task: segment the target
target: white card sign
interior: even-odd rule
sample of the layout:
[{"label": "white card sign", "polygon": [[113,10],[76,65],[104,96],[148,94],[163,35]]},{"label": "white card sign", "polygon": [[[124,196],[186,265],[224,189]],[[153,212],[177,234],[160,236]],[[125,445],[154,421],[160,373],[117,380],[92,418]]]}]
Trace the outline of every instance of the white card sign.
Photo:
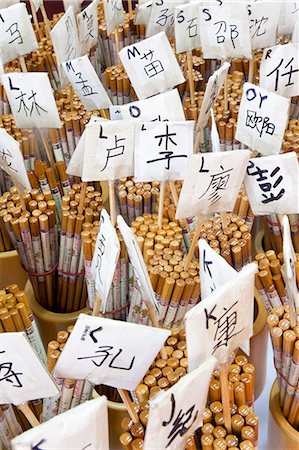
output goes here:
[{"label": "white card sign", "polygon": [[0,168],[6,172],[15,182],[20,184],[30,191],[31,191],[31,185],[27,173],[24,162],[23,156],[20,148],[20,144],[10,135],[6,131],[6,130],[0,127]]},{"label": "white card sign", "polygon": [[299,198],[298,167],[297,156],[295,152],[252,159],[248,161],[247,171],[244,182],[250,205],[254,215],[281,214],[295,214],[299,213]]},{"label": "white card sign", "polygon": [[86,379],[94,384],[103,384],[120,389],[135,390],[138,384],[150,366],[152,362],[164,343],[171,333],[167,330],[129,323],[100,317],[96,317],[80,314],[75,324],[74,328],[54,369],[54,376],[60,378],[72,377],[76,379]]},{"label": "white card sign", "polygon": [[133,102],[122,105],[114,105],[110,106],[110,114],[111,120],[135,119],[145,121],[151,121],[155,122],[158,121],[162,122],[167,121],[185,121],[185,116],[181,100],[177,89],[175,89],[164,93],[156,95],[147,99]]},{"label": "white card sign", "polygon": [[104,108],[105,109],[111,105],[111,101],[87,55],[86,55],[73,60],[65,62],[62,65],[65,73],[84,106],[87,111]]},{"label": "white card sign", "polygon": [[[186,314],[186,336],[188,352],[189,371],[194,370],[208,358],[212,355],[216,357],[219,363],[225,363],[229,358],[231,353],[239,347],[252,336],[253,332],[254,294],[254,277],[257,267],[253,262],[246,266],[232,279],[220,287],[208,297],[203,300]],[[200,342],[205,342],[205,345],[200,345]]]},{"label": "white card sign", "polygon": [[139,99],[144,99],[172,88],[179,84],[183,83],[185,80],[165,33],[161,32],[136,44],[131,45],[124,48],[119,52],[120,59],[128,75],[136,93]]},{"label": "white card sign", "polygon": [[53,448],[67,450],[109,450],[109,441],[108,418],[107,400],[104,395],[93,400],[88,401],[80,405],[54,417],[46,422],[23,433],[12,440],[12,450],[24,450],[24,445],[29,445],[29,449],[40,450],[53,450]]},{"label": "white card sign", "polygon": [[292,242],[290,226],[288,217],[286,215],[282,217],[283,240],[283,251],[284,263],[281,269],[286,288],[287,296],[290,304],[293,308],[294,311],[298,312],[299,304],[299,294],[297,286],[296,277],[296,268],[295,270],[296,257]]},{"label": "white card sign", "polygon": [[277,1],[274,2],[270,1],[259,1],[248,5],[250,32],[251,42],[252,46],[252,50],[257,49],[263,48],[275,45],[276,41],[276,37],[278,24],[280,13],[280,9],[281,3]]},{"label": "white card sign", "polygon": [[221,5],[214,5],[207,8],[204,6],[199,6],[199,23],[201,43],[202,43],[203,55],[205,59],[227,59],[235,57],[244,57],[250,59],[252,58],[251,49],[251,42],[249,30],[249,20],[246,2],[221,2]]},{"label": "white card sign", "polygon": [[200,108],[200,112],[198,117],[196,129],[199,131],[199,129],[204,129],[208,121],[210,116],[210,112],[213,107],[216,100],[220,92],[223,85],[229,69],[230,65],[227,61],[223,65],[210,76],[206,87],[203,100]]},{"label": "white card sign", "polygon": [[136,181],[140,182],[153,181],[181,180],[185,177],[187,166],[189,156],[193,153],[193,137],[194,121],[186,121],[182,122],[147,122],[136,125],[135,146],[135,167],[134,174]]},{"label": "white card sign", "polygon": [[125,12],[123,8],[122,0],[103,0],[105,18],[107,30],[107,34],[110,35],[110,33],[114,31],[118,26],[118,25],[124,21],[124,14]]},{"label": "white card sign", "polygon": [[17,405],[32,400],[50,397],[58,394],[59,392],[54,382],[34,351],[26,337],[24,332],[1,333],[0,346],[0,404],[10,403]]},{"label": "white card sign", "polygon": [[[67,169],[67,174],[75,176],[82,178],[83,174],[84,154],[85,147],[86,127],[81,135],[77,145],[73,154],[69,162]],[[105,121],[106,120],[99,116],[91,116],[89,123]]]},{"label": "white card sign", "polygon": [[289,43],[284,45],[279,45],[265,49],[262,58],[260,68],[260,86],[267,90],[278,94],[285,97],[299,96],[299,43]]},{"label": "white card sign", "polygon": [[30,53],[38,48],[38,44],[36,38],[25,3],[19,3],[0,10],[0,54],[3,64],[5,64],[23,55]]},{"label": "white card sign", "polygon": [[135,122],[130,120],[128,121],[107,121],[90,123],[86,126],[85,147],[84,153],[83,174],[82,181],[92,181],[113,180],[134,175],[133,174],[134,138]]},{"label": "white card sign", "polygon": [[147,305],[151,305],[155,307],[155,308],[158,313],[158,308],[155,296],[145,263],[141,252],[138,244],[129,226],[127,225],[122,216],[118,216],[117,221],[118,227],[121,233],[125,243],[128,253],[130,261],[132,265],[138,288],[140,291],[143,300]]},{"label": "white card sign", "polygon": [[200,273],[200,280],[201,296],[202,300],[207,297],[224,284],[237,275],[237,271],[233,267],[228,264],[224,258],[216,253],[208,244],[203,238],[198,241],[199,249]]},{"label": "white card sign", "polygon": [[244,83],[243,88],[243,92],[239,111],[236,135],[236,139],[250,147],[254,150],[256,150],[265,155],[279,153],[288,119],[290,100],[267,90],[250,83]]},{"label": "white card sign", "polygon": [[221,212],[227,212],[232,210],[237,196],[243,181],[248,161],[250,157],[251,153],[245,150],[239,150],[238,152],[234,151],[190,155],[186,175],[180,195],[175,218],[179,219],[196,216],[204,220],[208,219],[212,213],[216,211]]},{"label": "white card sign", "polygon": [[136,11],[135,25],[139,25],[144,24],[142,25],[147,25],[149,19],[150,11],[151,13],[151,8],[153,1],[154,0],[149,0],[144,3],[138,2],[138,5],[136,5],[137,13]]},{"label": "white card sign", "polygon": [[278,35],[284,34],[291,34],[295,23],[296,19],[299,15],[299,2],[290,0],[291,1],[282,1],[281,4],[280,15],[278,29]]},{"label": "white card sign", "polygon": [[62,86],[68,81],[62,69],[61,64],[64,62],[79,58],[81,49],[80,46],[75,16],[73,7],[69,6],[65,13],[56,24],[53,28],[50,33],[53,46],[55,52],[61,85]]},{"label": "white card sign", "polygon": [[189,436],[193,435],[196,429],[202,426],[203,413],[206,406],[210,380],[216,363],[215,358],[210,358],[200,366],[180,379],[179,382],[166,391],[162,391],[152,399],[150,401],[149,413],[143,449],[146,450],[159,450],[163,449],[176,450],[183,449]]},{"label": "white card sign", "polygon": [[17,128],[61,128],[61,123],[52,90],[48,75],[47,73],[37,72],[30,72],[26,73],[10,73],[1,76],[1,80],[4,86],[14,118]]},{"label": "white card sign", "polygon": [[105,312],[106,303],[116,267],[120,251],[120,243],[115,229],[111,223],[110,218],[106,210],[102,208],[100,220],[100,228],[98,233],[91,267],[93,278],[95,281],[96,290],[100,296],[101,302],[101,310]]},{"label": "white card sign", "polygon": [[175,20],[174,24],[175,32],[175,37],[176,53],[180,53],[188,51],[191,51],[196,48],[200,48],[201,46],[199,28],[199,12],[198,10],[199,2],[192,2],[185,4],[181,4],[175,7]]},{"label": "white card sign", "polygon": [[84,10],[77,15],[78,34],[81,47],[81,55],[87,54],[91,49],[97,45],[98,41],[98,8],[99,0],[93,0]]},{"label": "white card sign", "polygon": [[168,37],[174,34],[174,17],[175,7],[181,4],[186,3],[187,0],[154,0],[152,3],[149,17],[146,29],[146,37],[149,37],[163,31],[165,32]]}]

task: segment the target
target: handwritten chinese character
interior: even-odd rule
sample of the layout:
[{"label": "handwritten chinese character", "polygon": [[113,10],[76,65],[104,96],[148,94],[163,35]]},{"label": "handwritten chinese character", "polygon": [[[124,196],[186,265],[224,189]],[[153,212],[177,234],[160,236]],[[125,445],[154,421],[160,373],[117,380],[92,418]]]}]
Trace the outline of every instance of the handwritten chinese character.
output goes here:
[{"label": "handwritten chinese character", "polygon": [[243,329],[235,332],[236,327],[238,322],[238,318],[236,308],[233,308],[238,304],[238,300],[229,308],[223,308],[224,311],[222,315],[218,318],[213,314],[216,308],[216,304],[209,313],[206,308],[204,309],[206,318],[206,329],[210,329],[210,321],[213,321],[213,326],[216,326],[216,328],[213,340],[214,340],[215,344],[213,348],[213,355],[216,350],[222,346],[227,347],[230,340],[235,336],[241,333]]},{"label": "handwritten chinese character", "polygon": [[92,88],[88,83],[87,85],[88,81],[87,79],[84,80],[81,72],[77,72],[75,75],[78,77],[79,81],[76,81],[75,84],[81,85],[81,90],[83,94],[84,97],[88,96],[99,93],[95,91],[94,92]]},{"label": "handwritten chinese character", "polygon": [[[0,364],[0,382],[5,381],[12,384],[13,387],[20,388],[23,386],[19,376],[24,374],[21,372],[17,372],[13,370],[13,363],[11,362],[4,362]],[[1,354],[5,353],[5,351],[0,351],[0,355]]]},{"label": "handwritten chinese character", "polygon": [[161,27],[165,27],[168,21],[170,24],[170,26],[172,26],[174,22],[174,14],[173,12],[168,14],[169,8],[166,8],[161,10],[161,14],[160,15],[156,21],[156,24],[160,25]]},{"label": "handwritten chinese character", "polygon": [[[126,366],[118,366],[113,364],[122,353],[123,351],[120,347],[117,351],[113,346],[106,345],[98,346],[98,350],[96,350],[94,355],[78,357],[77,360],[82,360],[91,359],[93,364],[97,367],[101,367],[106,361],[110,356],[111,359],[108,365],[109,368],[129,371],[132,369],[135,359],[135,355],[131,360],[130,364]],[[124,362],[124,356],[123,354],[120,361]]]},{"label": "handwritten chinese character", "polygon": [[[284,66],[284,60],[282,57],[281,59],[277,66],[269,73],[265,76],[269,77],[275,73],[275,91],[277,91],[280,80],[280,78],[285,77],[286,77],[287,82],[285,85],[285,87],[289,86],[294,85],[294,81],[292,78],[294,73],[299,72],[299,68],[294,68],[293,64],[294,58],[293,56]],[[280,72],[280,68],[283,66],[284,69],[289,69],[282,73]],[[266,58],[267,60],[267,56],[266,54]]]},{"label": "handwritten chinese character", "polygon": [[[225,21],[219,21],[214,23],[214,25],[219,25],[219,27],[216,33],[217,41],[217,43],[222,44],[225,42],[227,35],[228,27]],[[238,38],[239,34],[237,30],[237,26],[233,24],[230,24],[229,27],[230,36],[229,37],[231,41],[231,43],[234,49],[235,49],[235,45],[234,41]],[[223,33],[222,31],[223,28]],[[219,33],[221,32],[222,34]]]},{"label": "handwritten chinese character", "polygon": [[269,18],[267,17],[262,16],[262,18],[260,19],[252,19],[250,20],[251,24],[250,26],[251,34],[251,38],[258,37],[259,37],[265,34],[267,30],[266,31],[266,27],[262,28],[268,21]]},{"label": "handwritten chinese character", "polygon": [[[199,198],[200,199],[204,197],[207,193],[210,205],[214,204],[221,199],[221,193],[225,191],[230,178],[230,172],[234,169],[229,169],[225,170],[221,164],[220,166],[221,171],[217,172],[214,174],[210,175],[210,182],[206,190]],[[202,171],[207,171],[205,170],[199,170]]]},{"label": "handwritten chinese character", "polygon": [[198,415],[199,410],[195,410],[195,404],[193,405],[185,412],[181,409],[180,410],[175,417],[176,404],[174,395],[171,393],[171,410],[170,419],[167,421],[163,421],[162,424],[163,427],[167,427],[171,424],[172,428],[167,437],[168,441],[166,447],[167,449],[178,436],[182,437],[186,434],[195,421]]},{"label": "handwritten chinese character", "polygon": [[87,25],[87,30],[88,32],[84,37],[85,42],[87,42],[89,37],[93,38],[95,36],[92,34],[93,30],[93,17],[90,13],[89,17],[87,13],[85,10],[82,14],[82,18],[86,21]]},{"label": "handwritten chinese character", "polygon": [[277,195],[270,191],[277,188],[283,180],[283,176],[279,174],[273,184],[269,178],[275,177],[280,171],[280,167],[276,167],[276,168],[272,170],[270,174],[268,169],[262,169],[256,165],[251,159],[248,163],[247,172],[248,175],[257,177],[256,180],[259,184],[259,188],[264,192],[270,193],[270,196],[267,196],[267,194],[263,193],[264,200],[261,202],[265,204],[275,201],[280,200],[283,196],[286,190],[282,188]]},{"label": "handwritten chinese character", "polygon": [[18,173],[18,170],[13,167],[13,160],[12,162],[13,157],[11,153],[8,149],[1,148],[0,151],[0,156],[1,160],[5,162],[8,167],[16,173]]},{"label": "handwritten chinese character", "polygon": [[[101,171],[104,171],[107,166],[110,159],[115,157],[123,155],[125,150],[125,145],[119,145],[119,142],[124,141],[127,139],[125,138],[118,138],[117,135],[114,135],[115,143],[115,147],[106,149],[107,153],[105,165]],[[107,139],[107,137],[102,135],[102,132],[103,128],[101,127],[100,135],[99,138],[103,139]]]}]

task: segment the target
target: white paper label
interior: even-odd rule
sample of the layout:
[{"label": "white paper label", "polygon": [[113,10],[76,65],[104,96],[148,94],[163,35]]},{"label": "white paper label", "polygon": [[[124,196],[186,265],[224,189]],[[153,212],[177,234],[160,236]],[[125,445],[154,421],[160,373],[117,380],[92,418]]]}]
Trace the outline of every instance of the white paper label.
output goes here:
[{"label": "white paper label", "polygon": [[131,121],[106,121],[98,123],[91,123],[86,126],[85,147],[84,153],[83,176],[82,181],[92,181],[113,180],[133,175],[134,137],[135,122]]},{"label": "white paper label", "polygon": [[185,121],[185,116],[180,97],[177,89],[175,89],[164,93],[156,95],[147,99],[133,102],[123,105],[114,105],[110,106],[110,114],[111,120],[134,119],[138,119],[144,121],[151,121],[155,122],[158,121],[162,122],[167,121]]},{"label": "white paper label", "polygon": [[131,323],[80,314],[72,332],[54,369],[54,376],[64,378],[72,377],[76,379],[85,379],[95,384],[103,384],[121,389],[134,390],[150,366],[155,357],[170,334],[170,331]]},{"label": "white paper label", "polygon": [[6,172],[15,182],[19,183],[23,186],[30,191],[31,189],[31,185],[27,173],[24,162],[23,156],[20,148],[20,144],[10,135],[6,131],[6,130],[0,127],[0,168]]},{"label": "white paper label", "polygon": [[12,440],[12,450],[19,450],[21,445],[30,444],[30,449],[39,450],[51,450],[55,449],[72,450],[109,450],[108,412],[107,405],[107,400],[104,395],[93,400],[88,401],[80,405],[54,417],[46,422],[23,433]]},{"label": "white paper label", "polygon": [[93,0],[82,12],[78,14],[77,19],[79,40],[81,45],[81,55],[87,54],[91,49],[97,45],[98,39],[98,8],[99,0]]},{"label": "white paper label", "polygon": [[106,92],[106,91],[98,77],[96,72],[91,63],[87,55],[67,62],[62,64],[65,73],[84,106],[86,110],[94,110],[103,108],[107,108],[111,105],[111,101]]},{"label": "white paper label", "polygon": [[198,10],[199,2],[193,2],[185,4],[181,4],[175,8],[175,20],[174,24],[175,32],[175,38],[176,52],[181,53],[187,51],[191,51],[196,48],[200,48],[201,46],[199,28],[199,12]]},{"label": "white paper label", "polygon": [[299,213],[299,199],[298,194],[299,190],[298,175],[298,167],[297,156],[295,152],[269,156],[265,157],[250,159],[248,163],[246,176],[244,181],[250,205],[254,215],[281,214],[295,214]]},{"label": "white paper label", "polygon": [[295,22],[299,15],[299,2],[290,0],[291,1],[282,1],[281,4],[280,16],[279,20],[278,31],[278,35],[285,34],[283,35],[288,34],[292,33],[292,32]]},{"label": "white paper label", "polygon": [[136,44],[131,45],[124,48],[119,52],[119,56],[139,99],[143,99],[172,88],[185,81],[179,65],[176,59],[169,42],[164,32],[161,32]]},{"label": "white paper label", "polygon": [[212,213],[216,211],[221,212],[227,212],[232,210],[237,196],[243,181],[248,161],[251,153],[245,150],[231,151],[192,155],[189,159],[186,175],[180,195],[176,215],[178,219],[196,216],[204,220],[208,219]]},{"label": "white paper label", "polygon": [[239,111],[236,135],[236,139],[250,147],[254,150],[256,150],[265,155],[279,153],[288,119],[290,100],[259,87],[250,83],[244,83],[243,88],[243,92]]},{"label": "white paper label", "polygon": [[92,266],[91,266],[93,278],[95,281],[96,290],[100,296],[101,302],[101,310],[105,312],[106,303],[116,267],[120,251],[120,243],[115,229],[111,223],[110,218],[106,210],[102,208],[100,220],[100,229],[97,237],[96,244],[92,261]]},{"label": "white paper label", "polygon": [[123,5],[121,0],[103,0],[104,9],[107,32],[108,35],[115,30],[118,26],[118,25],[124,21],[124,13]]},{"label": "white paper label", "polygon": [[30,53],[38,48],[38,44],[35,35],[25,3],[19,3],[0,10],[0,54],[3,64],[5,64],[23,55]]},{"label": "white paper label", "polygon": [[1,333],[0,346],[0,381],[1,385],[0,392],[0,404],[10,403],[17,405],[32,400],[54,396],[60,393],[54,382],[29,343],[24,332]]},{"label": "white paper label", "polygon": [[248,5],[249,18],[250,34],[251,40],[252,50],[256,49],[263,48],[275,45],[276,41],[276,36],[280,12],[281,3],[278,1],[273,2],[271,1],[259,1]]},{"label": "white paper label", "polygon": [[249,30],[249,18],[246,3],[237,2],[221,2],[221,5],[214,5],[207,8],[203,6],[199,6],[199,17],[200,35],[203,51],[204,59],[227,59],[235,57],[243,57],[251,59],[251,42]]},{"label": "white paper label", "polygon": [[146,37],[149,37],[163,31],[165,32],[168,37],[174,34],[174,21],[175,7],[181,4],[186,3],[187,0],[154,0],[152,3],[149,17],[146,30]]},{"label": "white paper label", "polygon": [[285,45],[280,45],[265,49],[263,55],[260,67],[260,86],[272,92],[274,92],[285,97],[290,97],[299,95],[299,43],[290,43]]},{"label": "white paper label", "polygon": [[193,153],[193,135],[194,121],[186,121],[182,122],[147,122],[136,125],[135,150],[135,168],[134,173],[136,181],[141,182],[150,181],[183,180],[186,174],[187,165],[189,156]]},{"label": "white paper label", "polygon": [[62,87],[67,81],[67,77],[65,76],[61,66],[62,63],[68,61],[78,58],[81,50],[80,45],[77,28],[75,16],[73,7],[70,6],[65,13],[57,23],[51,31],[51,38],[56,57],[59,73],[61,85]]},{"label": "white paper label", "polygon": [[144,260],[142,254],[133,234],[130,228],[126,223],[122,217],[118,215],[117,220],[118,227],[121,233],[125,243],[128,253],[130,261],[132,265],[135,278],[143,300],[146,304],[150,304],[154,306],[158,313],[158,309],[156,299]]},{"label": "white paper label", "polygon": [[47,73],[37,72],[30,72],[26,73],[10,73],[1,76],[1,80],[4,85],[17,128],[61,128],[61,123],[49,78]]},{"label": "white paper label", "polygon": [[202,426],[202,422],[203,414],[206,404],[210,381],[216,362],[215,358],[210,358],[202,364],[202,365],[180,379],[179,382],[166,391],[162,391],[151,400],[143,450],[159,450],[163,449],[176,450],[183,449],[189,436],[193,435],[196,429]]},{"label": "white paper label", "polygon": [[[254,275],[257,269],[256,265],[252,263],[246,266],[232,279],[220,287],[208,297],[199,303],[186,314],[186,336],[188,352],[189,372],[196,368],[212,355],[216,357],[219,363],[225,363],[229,358],[231,353],[237,349],[247,340],[253,335],[254,291]],[[198,345],[203,341],[206,345]]]}]

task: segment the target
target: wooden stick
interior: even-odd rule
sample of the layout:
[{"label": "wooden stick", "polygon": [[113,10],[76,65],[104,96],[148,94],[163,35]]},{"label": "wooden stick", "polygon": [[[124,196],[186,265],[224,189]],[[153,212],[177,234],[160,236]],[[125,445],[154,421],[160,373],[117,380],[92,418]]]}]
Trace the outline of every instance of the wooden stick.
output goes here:
[{"label": "wooden stick", "polygon": [[40,423],[30,408],[28,404],[29,403],[23,403],[19,405],[17,405],[17,408],[21,411],[28,421],[32,427],[35,427],[40,425]]},{"label": "wooden stick", "polygon": [[50,164],[53,168],[56,175],[56,167],[52,152],[49,144],[47,139],[44,134],[42,129],[40,128],[38,128],[39,133],[43,144],[46,152],[46,154]]},{"label": "wooden stick", "polygon": [[18,59],[20,63],[22,71],[23,72],[27,73],[28,72],[24,57],[25,56],[19,56]]},{"label": "wooden stick", "polygon": [[132,0],[128,0],[128,9],[129,17],[131,17],[133,12],[132,4]]},{"label": "wooden stick", "polygon": [[221,212],[220,215],[221,219],[222,227],[223,232],[225,232],[227,228],[227,219],[226,214],[225,212]]},{"label": "wooden stick", "polygon": [[24,212],[26,212],[26,205],[23,197],[23,193],[21,188],[21,184],[18,182],[15,183],[20,200],[21,207]]},{"label": "wooden stick", "polygon": [[36,29],[38,33],[39,39],[42,39],[43,36],[41,31],[39,27],[39,23],[37,17],[37,16],[34,5],[32,0],[29,0],[30,4],[31,11],[33,19],[34,24]]},{"label": "wooden stick", "polygon": [[128,392],[127,391],[122,389],[118,389],[118,392],[122,400],[125,405],[130,417],[134,423],[138,423],[139,422],[139,418],[137,413],[135,410],[132,402]]},{"label": "wooden stick", "polygon": [[46,33],[48,39],[50,39],[50,35],[51,29],[50,23],[43,3],[42,1],[40,8],[45,25],[45,29]]},{"label": "wooden stick", "polygon": [[100,312],[101,300],[99,295],[96,291],[95,302],[93,307],[92,316],[99,316],[100,314]]},{"label": "wooden stick", "polygon": [[175,183],[174,181],[169,181],[169,184],[174,205],[175,205],[176,209],[177,208],[178,202],[178,196],[176,188]]},{"label": "wooden stick", "polygon": [[115,40],[117,56],[117,64],[120,65],[121,65],[121,61],[119,56],[120,46],[119,39],[118,30],[117,27],[114,31],[115,35]]},{"label": "wooden stick", "polygon": [[114,184],[114,180],[109,180],[109,194],[110,212],[110,219],[113,226],[115,226],[116,220],[115,200]]},{"label": "wooden stick", "polygon": [[86,193],[87,186],[87,182],[82,182],[81,185],[80,199],[78,207],[78,215],[82,215],[84,206],[84,201]]},{"label": "wooden stick", "polygon": [[230,403],[229,398],[228,377],[228,375],[226,367],[222,367],[220,371],[220,375],[221,393],[223,409],[224,419],[224,424],[227,431],[227,434],[231,434],[232,431],[231,422]]},{"label": "wooden stick", "polygon": [[254,69],[254,60],[253,57],[250,61],[249,59],[249,68],[248,81],[249,83],[253,83]]},{"label": "wooden stick", "polygon": [[204,222],[200,221],[199,221],[194,234],[186,260],[185,265],[185,271],[187,271],[191,262],[195,249],[197,245],[198,240],[200,236],[201,231],[204,224]]},{"label": "wooden stick", "polygon": [[165,181],[161,181],[160,184],[159,204],[158,215],[158,224],[160,231],[162,228],[163,210],[164,206],[165,188]]},{"label": "wooden stick", "polygon": [[228,76],[226,76],[224,82],[224,106],[226,112],[228,109]]},{"label": "wooden stick", "polygon": [[187,63],[188,73],[188,77],[190,92],[191,105],[192,107],[195,106],[195,91],[193,75],[193,68],[192,55],[192,51],[188,51],[186,52],[187,56]]},{"label": "wooden stick", "polygon": [[[149,316],[152,323],[152,326],[156,328],[159,328],[159,324],[158,321],[154,307],[151,303],[147,303],[147,307],[149,312]],[[164,345],[163,345],[160,350],[161,358],[167,360],[167,354]]]}]

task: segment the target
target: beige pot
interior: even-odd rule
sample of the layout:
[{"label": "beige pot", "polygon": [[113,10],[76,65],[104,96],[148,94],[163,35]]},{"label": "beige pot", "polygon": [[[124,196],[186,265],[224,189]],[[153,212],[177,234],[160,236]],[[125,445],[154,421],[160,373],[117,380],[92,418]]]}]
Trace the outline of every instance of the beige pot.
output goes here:
[{"label": "beige pot", "polygon": [[20,263],[19,254],[14,250],[10,250],[12,251],[0,252],[0,289],[10,284],[17,284],[21,290],[24,289],[25,284],[28,279],[27,275]]},{"label": "beige pot", "polygon": [[271,389],[269,406],[268,427],[268,439],[267,448],[270,450],[298,450],[299,446],[299,432],[294,429],[288,422],[282,413],[279,402],[279,392],[278,383],[276,379],[273,384]]},{"label": "beige pot", "polygon": [[43,343],[47,347],[48,342],[52,340],[56,340],[56,336],[58,331],[67,329],[67,327],[74,324],[77,318],[80,313],[87,313],[87,308],[82,309],[78,311],[70,313],[57,313],[51,312],[42,307],[36,300],[32,286],[30,281],[27,281],[25,287],[25,291],[29,299],[30,305],[38,325]]}]

